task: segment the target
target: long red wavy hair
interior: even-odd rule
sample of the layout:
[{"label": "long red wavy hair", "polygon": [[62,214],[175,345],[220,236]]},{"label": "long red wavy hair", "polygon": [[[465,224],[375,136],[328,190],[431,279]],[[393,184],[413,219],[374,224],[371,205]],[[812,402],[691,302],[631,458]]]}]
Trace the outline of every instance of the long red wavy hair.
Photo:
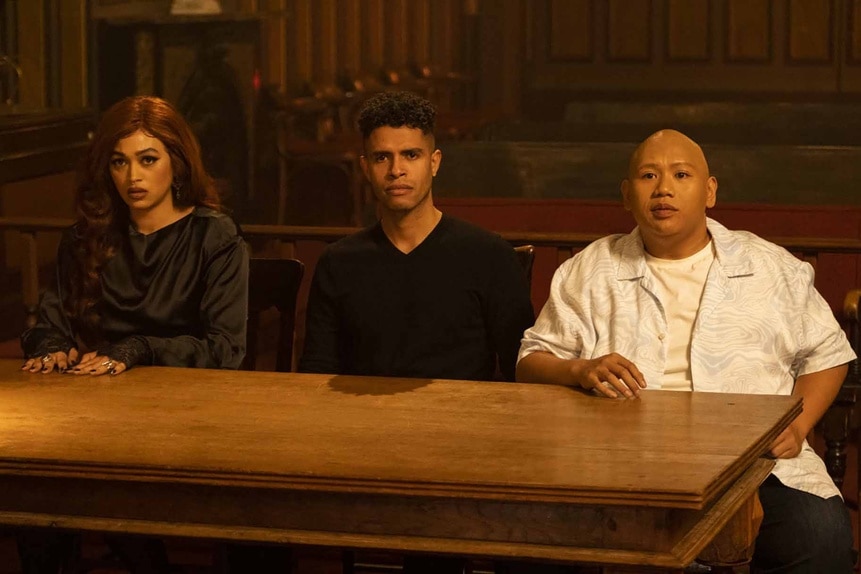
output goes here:
[{"label": "long red wavy hair", "polygon": [[116,252],[127,232],[129,221],[129,210],[113,183],[109,168],[110,159],[118,141],[140,130],[161,141],[170,156],[174,185],[182,191],[173,198],[177,207],[204,206],[220,210],[221,204],[215,182],[203,166],[199,143],[187,122],[171,104],[161,98],[149,96],[133,96],[119,101],[104,113],[91,141],[81,166],[75,200],[77,216],[74,255],[69,275],[70,284],[66,286],[68,295],[64,303],[65,310],[76,323],[85,342],[93,344],[100,338],[97,305],[101,298],[101,268]]}]

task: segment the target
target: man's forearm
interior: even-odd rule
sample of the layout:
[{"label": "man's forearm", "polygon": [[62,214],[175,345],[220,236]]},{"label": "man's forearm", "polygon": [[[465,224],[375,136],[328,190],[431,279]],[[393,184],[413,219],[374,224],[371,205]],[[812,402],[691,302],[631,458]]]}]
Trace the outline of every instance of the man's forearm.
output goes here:
[{"label": "man's forearm", "polygon": [[618,353],[612,353],[593,359],[562,359],[546,352],[535,352],[523,358],[517,366],[517,381],[526,382],[556,384],[595,390],[602,395],[613,398],[623,395],[630,398],[638,395],[641,389],[646,388],[646,381],[636,365]]},{"label": "man's forearm", "polygon": [[837,395],[846,375],[848,368],[846,364],[798,377],[794,386],[793,396],[801,396],[803,400],[803,411],[793,423],[806,437],[816,424],[822,417]]},{"label": "man's forearm", "polygon": [[558,384],[570,386],[578,386],[574,380],[572,370],[572,361],[559,358],[548,352],[538,351],[525,356],[516,366],[516,381],[549,384]]}]

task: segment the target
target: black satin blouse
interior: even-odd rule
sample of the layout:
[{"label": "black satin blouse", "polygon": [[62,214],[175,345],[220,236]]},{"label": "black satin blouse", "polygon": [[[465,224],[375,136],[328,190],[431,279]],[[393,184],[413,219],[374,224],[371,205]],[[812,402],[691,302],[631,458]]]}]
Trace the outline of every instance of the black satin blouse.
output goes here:
[{"label": "black satin blouse", "polygon": [[[114,257],[105,264],[101,275],[103,296],[98,308],[108,356],[121,361],[124,355],[133,364],[212,368],[239,368],[245,352],[248,282],[248,251],[233,222],[227,215],[199,206],[191,214],[153,233],[144,235],[130,227],[128,236]],[[75,231],[73,227],[64,234],[58,250],[56,285],[49,286],[40,303],[38,324],[22,334],[22,346],[27,357],[41,356],[47,352],[66,351],[77,346],[75,326],[63,312],[62,303],[68,283],[68,267],[71,262]]]}]

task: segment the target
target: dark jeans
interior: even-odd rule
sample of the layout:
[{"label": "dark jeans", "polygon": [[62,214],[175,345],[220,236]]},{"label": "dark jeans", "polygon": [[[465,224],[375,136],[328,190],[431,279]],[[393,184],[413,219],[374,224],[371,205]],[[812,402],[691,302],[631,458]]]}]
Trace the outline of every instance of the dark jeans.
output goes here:
[{"label": "dark jeans", "polygon": [[851,522],[843,501],[839,496],[826,499],[784,486],[773,474],[760,486],[759,493],[764,513],[763,522],[756,540],[753,561],[751,567],[752,574],[792,573],[797,574],[852,574],[855,558]]},{"label": "dark jeans", "polygon": [[[30,529],[17,532],[17,545],[23,574],[57,574],[62,566],[64,570],[74,565],[79,553],[80,538],[76,533],[46,529]],[[112,551],[132,574],[169,574],[167,555],[163,544],[159,539],[121,535],[106,535],[105,540]]]}]

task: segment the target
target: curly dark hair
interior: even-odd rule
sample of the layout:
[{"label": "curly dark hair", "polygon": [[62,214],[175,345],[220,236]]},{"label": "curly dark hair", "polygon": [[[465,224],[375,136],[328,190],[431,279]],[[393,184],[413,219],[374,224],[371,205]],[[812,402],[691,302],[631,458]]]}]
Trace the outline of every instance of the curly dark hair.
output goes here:
[{"label": "curly dark hair", "polygon": [[119,101],[104,113],[96,130],[80,168],[75,204],[77,215],[75,230],[74,260],[71,265],[67,297],[63,303],[66,313],[78,326],[85,342],[90,343],[99,337],[98,303],[101,299],[101,269],[120,247],[130,221],[129,209],[116,190],[109,171],[110,157],[118,141],[140,130],[162,142],[170,157],[175,186],[182,189],[181,197],[173,200],[179,207],[204,206],[220,210],[221,204],[215,182],[203,166],[199,144],[188,123],[172,105],[160,98],[148,96],[134,96]]},{"label": "curly dark hair", "polygon": [[358,124],[364,140],[368,139],[374,130],[381,127],[406,127],[419,129],[425,134],[433,135],[435,123],[436,111],[433,105],[426,99],[412,92],[401,91],[399,92],[382,92],[371,97],[363,105],[358,117]]}]

